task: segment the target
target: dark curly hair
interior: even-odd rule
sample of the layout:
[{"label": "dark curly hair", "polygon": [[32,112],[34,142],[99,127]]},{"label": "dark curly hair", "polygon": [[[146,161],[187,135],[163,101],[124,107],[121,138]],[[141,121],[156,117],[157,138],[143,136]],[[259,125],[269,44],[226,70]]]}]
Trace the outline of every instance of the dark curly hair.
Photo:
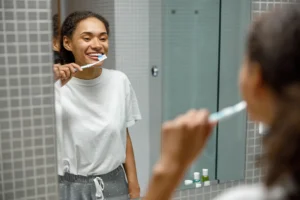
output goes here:
[{"label": "dark curly hair", "polygon": [[62,59],[60,64],[65,64],[75,62],[75,59],[73,53],[64,48],[63,41],[63,37],[66,36],[70,38],[71,38],[79,22],[86,19],[91,17],[96,18],[101,21],[104,25],[106,29],[107,34],[109,35],[110,30],[109,29],[109,23],[104,17],[99,14],[89,11],[77,11],[72,13],[64,20],[64,21],[61,28],[60,51],[60,55]]},{"label": "dark curly hair", "polygon": [[59,36],[59,18],[58,14],[54,14],[52,18],[52,24],[53,34],[53,38],[58,38]]},{"label": "dark curly hair", "polygon": [[[60,18],[58,14],[54,14],[52,17],[52,35],[53,33],[52,38],[54,40],[59,41],[60,22]],[[54,51],[53,54],[53,62],[56,64],[61,62],[61,61],[60,57],[59,52]]]},{"label": "dark curly hair", "polygon": [[264,139],[264,148],[265,152],[261,161],[266,170],[264,182],[268,188],[278,185],[284,184],[286,179],[294,186],[292,191],[289,186],[283,185],[287,193],[286,200],[293,200],[300,199],[300,6],[289,6],[266,14],[253,23],[248,36],[247,47],[247,52],[249,60],[260,64],[263,79],[265,84],[269,86],[273,92],[276,98],[276,109],[275,118],[271,124],[269,132]]}]

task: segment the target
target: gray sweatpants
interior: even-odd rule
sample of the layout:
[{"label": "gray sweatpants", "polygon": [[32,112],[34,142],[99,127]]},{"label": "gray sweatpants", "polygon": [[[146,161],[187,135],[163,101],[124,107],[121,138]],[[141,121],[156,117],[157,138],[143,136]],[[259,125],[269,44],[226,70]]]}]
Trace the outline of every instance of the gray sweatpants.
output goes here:
[{"label": "gray sweatpants", "polygon": [[96,197],[96,187],[94,179],[99,176],[103,181],[103,195],[105,200],[129,200],[128,187],[128,182],[127,184],[125,173],[121,166],[113,171],[107,174],[96,176],[88,176],[88,177],[66,173],[64,176],[59,176],[59,190],[60,200],[94,200],[101,199]]}]

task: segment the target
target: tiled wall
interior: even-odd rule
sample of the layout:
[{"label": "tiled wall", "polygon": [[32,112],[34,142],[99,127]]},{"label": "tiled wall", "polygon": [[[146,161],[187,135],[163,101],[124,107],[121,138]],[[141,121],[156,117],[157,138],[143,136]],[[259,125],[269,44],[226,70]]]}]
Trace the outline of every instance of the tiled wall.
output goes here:
[{"label": "tiled wall", "polygon": [[[208,200],[212,199],[225,190],[234,186],[245,184],[250,184],[260,182],[262,178],[262,174],[261,169],[257,168],[255,162],[256,164],[256,158],[261,155],[262,149],[262,138],[258,130],[259,129],[258,125],[248,120],[247,141],[245,173],[246,177],[245,180],[238,181],[228,182],[221,184],[211,186],[198,189],[191,189],[187,190],[179,191],[174,194],[174,200]],[[300,0],[252,0],[252,19],[258,16],[262,13],[272,9],[276,7],[280,7],[285,5],[296,4],[300,6]]]},{"label": "tiled wall", "polygon": [[52,63],[51,37],[52,33],[51,18],[51,0],[0,0],[0,48],[0,199],[7,200],[19,199],[30,200],[52,200],[56,199],[56,168],[55,159],[56,152],[54,139],[55,120],[53,110],[53,80],[51,67]]},{"label": "tiled wall", "polygon": [[125,73],[128,77],[136,93],[139,103],[140,110],[142,114],[143,119],[133,126],[129,128],[129,130],[134,150],[138,176],[141,190],[143,194],[147,185],[150,171],[149,156],[150,145],[149,142],[150,135],[149,124],[150,102],[149,87],[150,89],[149,80],[149,62],[150,57],[149,52],[149,33],[149,0],[114,0],[115,29],[116,65],[116,69]]}]

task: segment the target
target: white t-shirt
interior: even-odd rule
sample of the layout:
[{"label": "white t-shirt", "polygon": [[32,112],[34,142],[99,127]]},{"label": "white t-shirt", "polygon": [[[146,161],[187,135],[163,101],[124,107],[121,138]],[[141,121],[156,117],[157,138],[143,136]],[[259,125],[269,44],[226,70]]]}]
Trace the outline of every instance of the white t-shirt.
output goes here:
[{"label": "white t-shirt", "polygon": [[247,185],[235,187],[228,190],[223,193],[218,197],[213,200],[282,200],[284,196],[284,192],[281,188],[277,187],[271,190],[269,190],[262,185],[264,184],[256,184],[252,185]]},{"label": "white t-shirt", "polygon": [[126,152],[126,141],[127,137],[126,128],[134,125],[136,121],[141,119],[138,103],[135,93],[129,80],[125,74],[119,71],[106,69],[103,68],[101,76],[91,80],[84,80],[73,77],[67,84],[62,87],[59,86],[60,82],[56,84],[55,90],[56,94],[56,110],[57,120],[61,120],[62,124],[58,123],[57,131],[58,135],[57,139],[58,149],[58,171],[59,175],[63,175],[66,170],[72,174],[87,176],[90,175],[98,175],[105,174],[112,171],[125,162]]}]

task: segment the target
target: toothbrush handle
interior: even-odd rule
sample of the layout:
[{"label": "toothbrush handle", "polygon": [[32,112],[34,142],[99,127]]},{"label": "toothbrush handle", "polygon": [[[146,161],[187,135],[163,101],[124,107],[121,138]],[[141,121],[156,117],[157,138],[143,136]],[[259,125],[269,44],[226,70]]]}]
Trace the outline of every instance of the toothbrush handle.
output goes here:
[{"label": "toothbrush handle", "polygon": [[89,64],[82,66],[81,65],[81,69],[89,68],[90,67],[94,66],[94,65],[99,63],[107,58],[107,56],[105,55],[101,55],[103,56],[99,56],[98,60],[99,59],[97,62]]},{"label": "toothbrush handle", "polygon": [[209,122],[216,122],[220,120],[222,118],[217,114],[219,113],[214,113],[210,115],[209,118]]},{"label": "toothbrush handle", "polygon": [[97,61],[97,62],[90,64],[88,64],[80,67],[83,69],[91,67],[96,64],[100,62],[101,61]]}]

